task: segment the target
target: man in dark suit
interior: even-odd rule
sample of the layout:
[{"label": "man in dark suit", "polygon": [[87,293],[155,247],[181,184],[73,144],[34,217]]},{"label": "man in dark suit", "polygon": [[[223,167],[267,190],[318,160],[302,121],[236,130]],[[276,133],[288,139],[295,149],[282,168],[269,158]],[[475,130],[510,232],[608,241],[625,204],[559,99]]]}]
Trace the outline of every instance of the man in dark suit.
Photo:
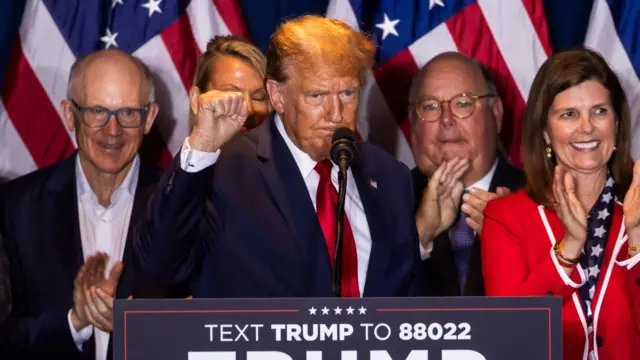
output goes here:
[{"label": "man in dark suit", "polygon": [[[238,134],[247,115],[247,106],[241,94],[212,91],[192,99],[192,109],[198,114],[194,127],[181,152],[167,171],[150,205],[146,220],[137,233],[136,255],[147,272],[161,273],[178,282],[195,270],[199,275],[198,285],[194,289],[194,297],[332,297],[332,269],[335,238],[335,212],[338,168],[328,160],[334,131],[342,126],[355,130],[359,91],[375,48],[365,36],[339,21],[315,16],[306,16],[283,23],[273,34],[268,57],[266,86],[276,115],[245,135]],[[414,196],[409,169],[378,148],[359,142],[359,156],[348,171],[341,284],[343,297],[380,296],[402,296],[421,293],[412,286],[424,284],[419,277],[419,247],[413,209]]]},{"label": "man in dark suit", "polygon": [[[440,54],[427,63],[415,77],[410,94],[412,131],[412,146],[417,165],[412,174],[416,191],[416,217],[430,296],[484,296],[480,251],[479,234],[482,228],[483,211],[486,202],[524,185],[524,174],[519,170],[514,168],[500,152],[499,137],[503,116],[503,106],[489,71],[478,62],[460,53],[453,52]],[[432,177],[438,167],[448,168],[451,175],[447,179],[459,182],[458,192],[448,192],[448,198],[438,198],[438,194],[430,189],[428,178]]]},{"label": "man in dark suit", "polygon": [[[137,272],[134,278],[132,229],[144,212],[145,207],[161,175],[156,168],[140,160],[138,153],[144,134],[148,133],[158,112],[150,72],[140,61],[119,50],[103,50],[78,60],[71,69],[68,88],[68,99],[63,100],[62,107],[67,127],[77,135],[78,151],[65,160],[21,177],[5,185],[2,194],[0,229],[3,235],[9,259],[13,305],[10,317],[0,328],[0,357],[26,359],[101,359],[110,358],[113,299],[134,296],[162,296],[164,291]],[[100,282],[89,282],[85,272],[79,271],[83,265],[90,268],[100,261],[111,268],[109,277]],[[93,257],[97,253],[105,253],[100,257]]]}]

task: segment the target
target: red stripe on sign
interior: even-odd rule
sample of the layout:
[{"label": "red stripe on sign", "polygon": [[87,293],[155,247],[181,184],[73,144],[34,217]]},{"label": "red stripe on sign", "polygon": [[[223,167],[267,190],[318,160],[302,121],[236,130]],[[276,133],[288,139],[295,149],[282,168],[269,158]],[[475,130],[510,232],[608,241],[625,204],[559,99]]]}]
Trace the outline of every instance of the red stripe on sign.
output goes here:
[{"label": "red stripe on sign", "polygon": [[53,164],[69,156],[75,151],[75,147],[68,134],[60,117],[23,53],[20,40],[17,40],[13,48],[5,75],[2,95],[7,113],[13,124],[36,164],[40,168]]},{"label": "red stripe on sign", "polygon": [[523,5],[528,13],[531,20],[534,28],[539,38],[543,48],[549,57],[553,52],[550,42],[550,39],[547,22],[543,4],[541,0],[522,0]]},{"label": "red stripe on sign", "polygon": [[201,52],[195,40],[187,13],[184,13],[161,33],[161,37],[169,53],[185,87],[188,92],[192,84],[192,79],[195,69],[197,61],[201,54]]},{"label": "red stripe on sign", "polygon": [[[521,167],[520,147],[521,137],[521,122],[525,107],[525,101],[519,90],[499,49],[479,6],[478,3],[473,3],[445,22],[460,52],[472,57],[481,62],[491,70],[504,106],[504,114],[501,135],[502,142],[508,150],[511,159],[515,166]],[[469,36],[469,34],[479,34],[476,36]]]},{"label": "red stripe on sign", "polygon": [[413,76],[419,70],[409,48],[408,47],[387,61],[380,67],[373,72],[379,87],[385,98],[394,116],[408,143],[411,144],[410,123],[408,119],[408,101],[410,88]]},{"label": "red stripe on sign", "polygon": [[225,23],[231,34],[235,35],[239,35],[249,39],[249,33],[242,15],[242,11],[239,5],[239,1],[221,0],[213,0],[214,5],[217,9]]}]

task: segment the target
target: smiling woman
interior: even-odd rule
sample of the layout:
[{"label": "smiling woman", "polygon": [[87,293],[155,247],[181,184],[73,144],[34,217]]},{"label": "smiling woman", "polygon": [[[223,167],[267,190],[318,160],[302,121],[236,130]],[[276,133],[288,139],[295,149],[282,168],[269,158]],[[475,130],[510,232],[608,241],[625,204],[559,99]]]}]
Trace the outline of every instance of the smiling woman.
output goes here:
[{"label": "smiling woman", "polygon": [[527,189],[488,203],[485,209],[481,246],[486,293],[490,296],[561,296],[563,300],[563,360],[594,358],[625,360],[637,359],[637,349],[632,346],[640,341],[640,257],[640,162],[631,170],[630,121],[629,106],[624,92],[615,74],[599,54],[586,49],[576,49],[552,55],[540,69],[533,83],[523,122],[523,150]]}]

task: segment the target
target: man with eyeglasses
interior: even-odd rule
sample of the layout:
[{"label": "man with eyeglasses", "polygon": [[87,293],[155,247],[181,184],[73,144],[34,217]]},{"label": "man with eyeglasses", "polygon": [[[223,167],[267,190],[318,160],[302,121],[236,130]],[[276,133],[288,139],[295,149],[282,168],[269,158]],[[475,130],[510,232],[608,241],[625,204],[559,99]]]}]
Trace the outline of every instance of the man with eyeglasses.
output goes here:
[{"label": "man with eyeglasses", "polygon": [[[485,294],[482,275],[479,236],[482,227],[483,211],[487,201],[506,194],[524,185],[524,177],[521,171],[514,168],[500,150],[499,135],[503,120],[503,104],[496,91],[496,86],[488,69],[475,60],[457,52],[448,52],[436,56],[423,67],[414,79],[410,93],[409,111],[412,128],[412,149],[417,165],[412,173],[416,190],[416,220],[421,242],[421,250],[430,296],[481,296]],[[431,190],[429,180],[439,174],[440,182],[454,182],[453,190],[438,194]]]},{"label": "man with eyeglasses", "polygon": [[0,358],[39,359],[110,359],[113,298],[164,296],[168,291],[150,277],[146,277],[137,270],[134,279],[133,228],[145,211],[146,205],[162,174],[155,166],[140,159],[138,152],[144,137],[150,130],[158,112],[151,73],[141,61],[121,51],[112,49],[99,51],[77,60],[70,72],[67,97],[61,104],[66,126],[76,137],[79,150],[66,159],[10,182],[3,190],[0,227],[7,249],[10,267],[13,307],[9,319],[0,328]]}]

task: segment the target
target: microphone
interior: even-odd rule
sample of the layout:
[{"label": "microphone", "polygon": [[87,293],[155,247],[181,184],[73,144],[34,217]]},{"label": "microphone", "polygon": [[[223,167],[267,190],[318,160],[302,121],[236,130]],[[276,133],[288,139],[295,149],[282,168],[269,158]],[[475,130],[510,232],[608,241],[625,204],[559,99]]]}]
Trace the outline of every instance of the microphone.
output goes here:
[{"label": "microphone", "polygon": [[341,279],[342,269],[342,245],[344,217],[344,205],[346,196],[347,180],[347,171],[355,157],[356,153],[356,138],[354,133],[348,128],[339,128],[334,132],[330,154],[331,160],[339,166],[339,181],[338,202],[336,208],[336,235],[335,252],[333,272],[333,284],[332,289],[335,297],[342,297]]}]

